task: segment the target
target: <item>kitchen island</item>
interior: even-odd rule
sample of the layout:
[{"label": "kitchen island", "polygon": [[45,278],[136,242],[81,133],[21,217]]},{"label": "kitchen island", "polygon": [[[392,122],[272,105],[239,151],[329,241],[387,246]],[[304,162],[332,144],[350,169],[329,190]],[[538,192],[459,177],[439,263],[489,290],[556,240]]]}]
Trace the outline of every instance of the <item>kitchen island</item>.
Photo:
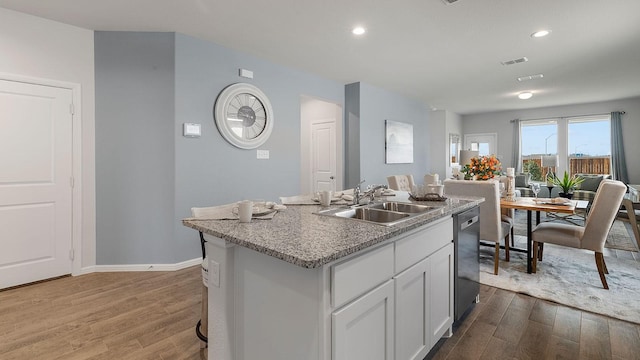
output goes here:
[{"label": "kitchen island", "polygon": [[[230,220],[184,220],[184,225],[204,233],[209,261],[209,359],[421,359],[442,335],[450,333],[453,320],[453,227],[451,215],[478,205],[481,199],[455,198],[442,202],[424,203],[438,208],[392,226],[314,214],[323,208],[314,205],[291,206],[280,212],[271,220],[255,220],[245,224]],[[399,194],[393,201],[409,201],[406,195]]]}]

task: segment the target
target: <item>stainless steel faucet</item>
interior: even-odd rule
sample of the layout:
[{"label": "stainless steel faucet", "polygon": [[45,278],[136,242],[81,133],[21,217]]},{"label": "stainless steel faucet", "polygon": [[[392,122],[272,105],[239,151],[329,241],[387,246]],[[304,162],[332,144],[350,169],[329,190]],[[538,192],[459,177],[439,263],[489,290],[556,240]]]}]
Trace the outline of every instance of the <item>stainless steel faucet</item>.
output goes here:
[{"label": "stainless steel faucet", "polygon": [[361,199],[362,193],[361,195],[361,190],[360,186],[367,180],[362,180],[354,187],[353,194],[353,205],[358,205]]},{"label": "stainless steel faucet", "polygon": [[374,201],[375,197],[375,191],[379,189],[388,189],[387,185],[372,185],[363,193],[361,189],[361,185],[366,181],[363,180],[355,186],[353,194],[353,205],[359,205],[361,200],[366,197],[370,197],[370,201]]},{"label": "stainless steel faucet", "polygon": [[375,191],[379,189],[386,189],[389,187],[386,185],[381,184],[379,185],[371,185],[363,195],[363,197],[369,196],[370,197],[370,201],[374,201],[375,199]]}]

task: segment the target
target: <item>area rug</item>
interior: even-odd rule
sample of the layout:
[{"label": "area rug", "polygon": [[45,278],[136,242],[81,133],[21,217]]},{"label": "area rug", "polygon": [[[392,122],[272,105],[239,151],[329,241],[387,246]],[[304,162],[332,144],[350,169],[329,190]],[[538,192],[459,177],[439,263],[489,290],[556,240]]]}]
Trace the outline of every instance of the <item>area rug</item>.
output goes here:
[{"label": "area rug", "polygon": [[[493,273],[493,248],[481,247],[480,258],[480,282],[487,285],[528,295],[587,311],[604,315],[635,323],[640,324],[640,262],[612,257],[604,256],[609,272],[606,277],[610,290],[603,289],[595,263],[593,252],[545,244],[543,261],[538,263],[537,274],[526,274],[526,254],[511,252],[511,262],[504,261],[504,254],[501,250],[499,273],[496,277]],[[524,246],[527,237],[516,236],[518,246]]]},{"label": "area rug", "polygon": [[[636,243],[633,239],[633,236],[630,232],[630,228],[628,229],[624,222],[615,220],[610,230],[605,245],[606,248],[638,252],[638,247]],[[527,218],[526,211],[518,210],[517,209],[514,224],[514,231],[516,235],[526,236],[526,220]],[[558,220],[546,216],[546,213],[541,212],[541,221],[552,221],[566,223],[564,220]],[[577,216],[572,216],[571,221],[578,225],[584,225],[584,220]],[[531,214],[535,217],[535,213]]]}]

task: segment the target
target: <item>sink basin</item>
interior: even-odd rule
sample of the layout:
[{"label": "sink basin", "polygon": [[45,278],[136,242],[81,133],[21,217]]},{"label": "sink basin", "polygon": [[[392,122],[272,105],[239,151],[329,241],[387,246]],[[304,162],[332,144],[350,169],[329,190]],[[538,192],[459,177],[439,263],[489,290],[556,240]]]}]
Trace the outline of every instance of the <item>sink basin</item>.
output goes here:
[{"label": "sink basin", "polygon": [[339,217],[356,219],[379,223],[392,223],[410,216],[408,213],[399,212],[383,210],[373,208],[365,207],[360,207],[362,208],[349,209],[337,212],[332,215]]},{"label": "sink basin", "polygon": [[441,211],[443,207],[437,206],[423,205],[414,203],[392,202],[383,202],[379,203],[371,203],[367,205],[352,207],[343,207],[324,210],[317,212],[318,215],[329,216],[353,220],[364,221],[381,225],[390,226],[431,211]]},{"label": "sink basin", "polygon": [[422,205],[405,203],[395,202],[381,202],[383,203],[378,203],[371,206],[371,208],[397,212],[414,214],[415,213],[422,213],[436,208],[437,207]]}]

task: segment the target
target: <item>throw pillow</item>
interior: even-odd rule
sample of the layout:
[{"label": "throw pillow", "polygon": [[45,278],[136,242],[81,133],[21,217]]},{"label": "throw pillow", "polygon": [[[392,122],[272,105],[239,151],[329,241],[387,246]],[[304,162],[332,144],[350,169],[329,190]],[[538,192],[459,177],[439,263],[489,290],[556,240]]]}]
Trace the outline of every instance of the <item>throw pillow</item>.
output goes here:
[{"label": "throw pillow", "polygon": [[578,189],[580,190],[587,191],[591,191],[596,192],[600,184],[603,179],[603,176],[599,175],[597,176],[583,176],[583,182],[579,185]]},{"label": "throw pillow", "polygon": [[525,173],[521,174],[517,174],[515,177],[515,184],[516,188],[521,187],[529,187],[529,183],[531,174],[529,173]]}]

